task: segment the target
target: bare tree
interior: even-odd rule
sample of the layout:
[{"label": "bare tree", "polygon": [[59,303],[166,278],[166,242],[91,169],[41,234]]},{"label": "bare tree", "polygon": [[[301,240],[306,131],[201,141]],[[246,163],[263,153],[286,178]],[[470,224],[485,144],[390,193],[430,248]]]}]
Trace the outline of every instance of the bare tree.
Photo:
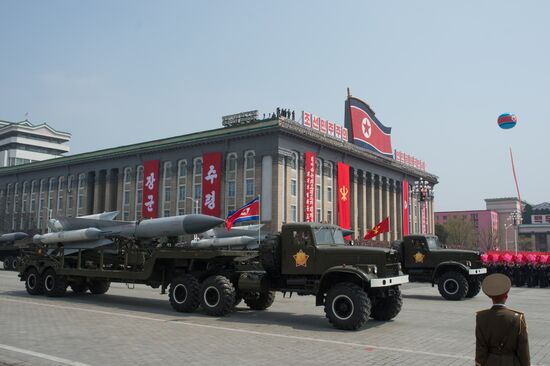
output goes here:
[{"label": "bare tree", "polygon": [[478,237],[478,231],[473,223],[462,218],[450,218],[444,226],[448,233],[447,241],[449,245],[454,246],[458,246],[463,248],[474,249],[478,249],[477,239]]},{"label": "bare tree", "polygon": [[483,251],[487,251],[492,250],[498,248],[498,242],[499,244],[498,236],[498,232],[492,230],[492,228],[488,228],[484,230],[479,230],[479,249]]}]

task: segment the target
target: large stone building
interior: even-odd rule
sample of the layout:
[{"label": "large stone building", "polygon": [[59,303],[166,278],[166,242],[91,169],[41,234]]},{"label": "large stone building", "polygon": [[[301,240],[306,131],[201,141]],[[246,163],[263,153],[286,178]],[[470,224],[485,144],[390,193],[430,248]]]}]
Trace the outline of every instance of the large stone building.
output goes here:
[{"label": "large stone building", "polygon": [[19,122],[11,122],[0,120],[0,167],[12,166],[59,157],[63,154],[69,152],[69,147],[66,145],[69,141],[71,137],[70,133],[55,130],[52,127],[45,123],[34,125],[27,120]]},{"label": "large stone building", "polygon": [[[212,152],[221,153],[221,217],[261,194],[261,220],[273,231],[279,230],[283,222],[304,221],[306,177],[305,152],[314,152],[316,157],[314,198],[315,202],[314,220],[322,222],[338,223],[337,162],[344,162],[350,166],[350,180],[349,187],[351,227],[357,238],[362,238],[367,231],[387,216],[390,220],[390,232],[375,239],[387,241],[399,238],[403,232],[403,204],[402,183],[405,179],[410,184],[422,177],[433,185],[437,183],[437,177],[424,171],[369,151],[348,142],[329,137],[288,118],[274,116],[245,125],[237,125],[175,137],[152,141],[0,169],[0,232],[22,231],[33,232],[45,232],[48,217],[83,215],[113,210],[122,212],[118,219],[131,220],[140,219],[142,214],[144,181],[144,162],[159,159],[158,216],[203,212],[203,154]],[[424,225],[429,233],[434,231],[432,201],[422,202],[427,207],[423,210],[412,194],[409,205],[409,232],[420,232]],[[426,224],[420,225],[420,211],[425,212]]]}]

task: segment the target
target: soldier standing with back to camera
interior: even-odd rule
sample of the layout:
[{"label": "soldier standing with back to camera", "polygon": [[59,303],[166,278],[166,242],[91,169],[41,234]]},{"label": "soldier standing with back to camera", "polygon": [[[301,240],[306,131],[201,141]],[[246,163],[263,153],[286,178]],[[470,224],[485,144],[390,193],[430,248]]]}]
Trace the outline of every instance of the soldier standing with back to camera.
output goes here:
[{"label": "soldier standing with back to camera", "polygon": [[511,285],[511,280],[504,274],[491,274],[482,281],[482,291],[493,300],[493,306],[489,309],[478,312],[476,318],[476,347],[475,360],[476,366],[498,366],[526,366],[530,365],[530,359],[526,321],[523,313],[509,309],[505,305]]}]

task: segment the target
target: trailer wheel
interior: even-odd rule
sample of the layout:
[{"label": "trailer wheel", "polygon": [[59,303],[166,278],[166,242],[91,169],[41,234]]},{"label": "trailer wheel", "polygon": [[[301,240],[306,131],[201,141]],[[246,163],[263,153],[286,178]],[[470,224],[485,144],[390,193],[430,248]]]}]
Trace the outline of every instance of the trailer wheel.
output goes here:
[{"label": "trailer wheel", "polygon": [[257,310],[264,310],[270,307],[273,303],[275,299],[276,293],[275,291],[265,291],[263,292],[256,292],[247,294],[244,298],[245,303],[250,309]]},{"label": "trailer wheel", "polygon": [[14,259],[10,256],[9,256],[5,258],[3,262],[3,266],[4,270],[11,270],[12,268],[12,261]]},{"label": "trailer wheel", "polygon": [[334,327],[345,330],[356,330],[362,327],[367,321],[369,317],[371,309],[371,302],[366,292],[356,284],[347,282],[338,283],[329,289],[325,301],[325,310],[326,316]]},{"label": "trailer wheel", "polygon": [[40,295],[44,294],[44,285],[43,281],[36,268],[33,267],[28,269],[25,273],[25,287],[27,292],[31,295]]},{"label": "trailer wheel", "polygon": [[464,275],[458,272],[453,271],[449,271],[442,274],[438,281],[438,289],[442,297],[448,300],[455,300],[453,301],[461,300],[465,297],[469,289],[468,282]]},{"label": "trailer wheel", "polygon": [[91,279],[88,284],[90,292],[93,294],[104,294],[109,290],[110,286],[110,281],[102,279]]},{"label": "trailer wheel", "polygon": [[44,291],[45,295],[51,297],[59,297],[65,295],[67,288],[67,281],[65,277],[57,274],[53,268],[49,268],[44,272],[42,276]]},{"label": "trailer wheel", "polygon": [[14,257],[11,264],[12,270],[17,270],[18,267],[20,262],[20,258],[18,257]]},{"label": "trailer wheel", "polygon": [[381,321],[388,321],[394,318],[398,315],[401,310],[403,302],[401,292],[399,288],[395,288],[392,295],[382,298],[376,298],[370,315],[373,319]]},{"label": "trailer wheel", "polygon": [[236,292],[234,287],[230,280],[225,277],[220,275],[208,277],[202,284],[201,289],[201,296],[200,303],[206,314],[213,316],[223,316],[229,314],[234,308]]},{"label": "trailer wheel", "polygon": [[85,293],[88,291],[89,287],[85,279],[81,279],[71,283],[70,285],[72,292],[80,294]]},{"label": "trailer wheel", "polygon": [[179,312],[187,312],[185,313],[193,312],[197,309],[200,303],[200,286],[198,281],[194,276],[186,274],[172,279],[169,291],[169,301],[173,309]]},{"label": "trailer wheel", "polygon": [[472,298],[474,297],[480,292],[481,288],[481,282],[478,276],[474,277],[470,277],[468,281],[468,291],[466,295],[464,296],[467,298]]}]

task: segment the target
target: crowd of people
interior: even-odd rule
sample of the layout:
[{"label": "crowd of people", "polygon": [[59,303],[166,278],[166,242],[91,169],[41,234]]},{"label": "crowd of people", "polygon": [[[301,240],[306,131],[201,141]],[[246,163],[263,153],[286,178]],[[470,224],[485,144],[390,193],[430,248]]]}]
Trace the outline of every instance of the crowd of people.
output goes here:
[{"label": "crowd of people", "polygon": [[550,286],[550,253],[540,252],[519,252],[517,253],[509,251],[492,251],[481,255],[482,262],[488,269],[488,273],[501,273],[509,277],[514,287],[535,287],[546,288]]}]

